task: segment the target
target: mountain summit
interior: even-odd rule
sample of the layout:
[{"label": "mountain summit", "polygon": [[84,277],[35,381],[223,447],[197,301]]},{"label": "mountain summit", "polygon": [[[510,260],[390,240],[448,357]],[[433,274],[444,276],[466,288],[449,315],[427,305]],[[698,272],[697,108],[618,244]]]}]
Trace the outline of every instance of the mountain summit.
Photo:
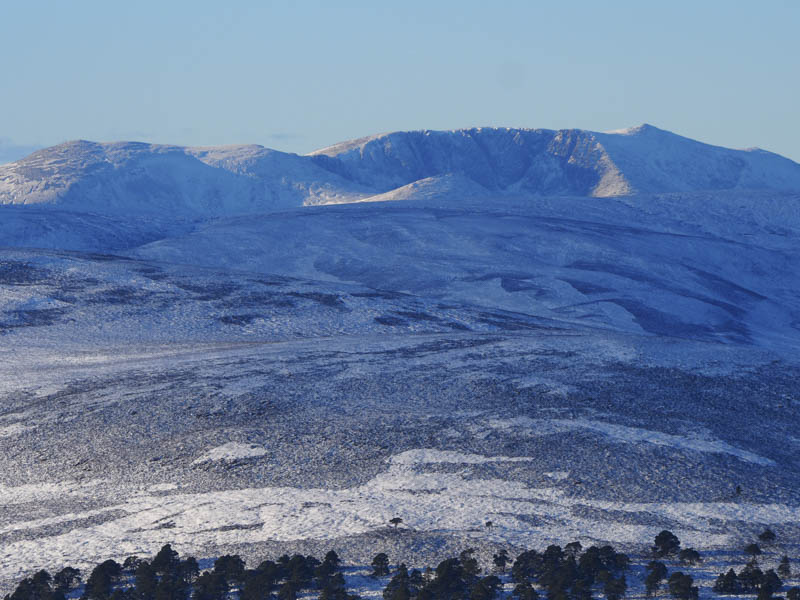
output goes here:
[{"label": "mountain summit", "polygon": [[511,194],[518,196],[558,195],[603,197],[650,193],[743,189],[800,190],[800,164],[775,154],[759,150],[733,150],[706,144],[647,125],[606,133],[577,130],[478,128],[449,131],[393,132],[341,143],[303,156],[266,149],[257,145],[197,148],[125,142],[117,143],[70,142],[39,151],[19,161],[0,167],[0,203],[57,205],[65,209],[113,214],[148,213],[212,216],[271,212],[304,205],[413,198],[418,194],[468,196]]},{"label": "mountain summit", "polygon": [[778,155],[762,151],[734,150],[708,145],[646,124],[616,132],[602,133],[580,130],[507,129],[485,128],[451,131],[424,131],[391,133],[339,144],[310,154],[324,167],[361,184],[383,188],[398,187],[423,178],[454,173],[463,174],[488,190],[535,194],[607,197],[643,193],[736,189],[800,189],[800,165]]}]

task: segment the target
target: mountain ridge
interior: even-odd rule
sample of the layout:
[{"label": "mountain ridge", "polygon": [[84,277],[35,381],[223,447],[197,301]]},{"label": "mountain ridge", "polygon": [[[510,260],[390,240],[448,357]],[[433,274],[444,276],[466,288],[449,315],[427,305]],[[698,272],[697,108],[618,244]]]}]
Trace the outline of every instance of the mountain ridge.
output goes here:
[{"label": "mountain ridge", "polygon": [[423,181],[429,196],[436,193],[436,180],[447,181],[441,195],[452,195],[452,177],[463,180],[473,194],[493,195],[614,197],[639,194],[738,189],[800,190],[800,164],[764,150],[734,150],[706,144],[645,124],[633,128],[605,133],[576,129],[475,128],[446,131],[421,130],[380,134],[343,142],[302,156],[254,145],[191,147],[130,142],[101,143],[78,140],[37,151],[21,160],[0,167],[0,204],[57,206],[63,209],[108,214],[169,214],[202,217],[274,212],[307,205],[334,204],[414,196],[405,187]]}]

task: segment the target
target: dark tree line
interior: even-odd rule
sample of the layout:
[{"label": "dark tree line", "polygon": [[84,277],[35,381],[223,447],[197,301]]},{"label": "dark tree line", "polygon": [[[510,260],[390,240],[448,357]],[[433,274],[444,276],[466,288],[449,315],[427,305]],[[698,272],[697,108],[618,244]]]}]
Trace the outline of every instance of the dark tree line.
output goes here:
[{"label": "dark tree line", "polygon": [[521,598],[535,598],[538,594],[533,587],[534,582],[543,588],[548,600],[590,600],[595,590],[602,591],[608,600],[620,600],[627,592],[627,583],[625,573],[628,569],[630,561],[626,554],[616,552],[612,546],[592,546],[584,550],[579,543],[575,542],[563,548],[553,544],[540,553],[534,550],[525,551],[514,561],[511,571],[512,579],[516,585],[515,594]]},{"label": "dark tree line", "polygon": [[758,598],[771,599],[772,595],[783,587],[783,582],[775,570],[770,569],[765,572],[751,563],[746,566],[737,574],[732,568],[717,577],[713,588],[715,592],[725,595],[736,595],[744,593],[758,593]]},{"label": "dark tree line", "polygon": [[[181,558],[168,543],[150,560],[130,557],[120,564],[110,559],[96,566],[83,583],[79,570],[67,567],[52,576],[44,570],[22,580],[6,600],[65,600],[80,595],[80,600],[227,600],[230,596],[243,600],[296,600],[300,596],[314,595],[321,600],[359,600],[357,596],[348,591],[338,555],[330,550],[321,561],[312,556],[284,555],[274,561],[266,560],[250,570],[237,555],[219,556],[211,569],[201,572],[194,557]],[[609,545],[584,548],[578,541],[564,546],[552,545],[541,551],[529,550],[512,559],[506,550],[500,550],[491,558],[495,573],[505,575],[509,570],[514,600],[581,600],[591,600],[601,594],[607,600],[622,600],[628,591],[626,575],[630,564],[628,556]],[[373,578],[390,577],[383,591],[383,600],[495,600],[503,586],[497,574],[484,575],[472,548],[441,562],[435,569],[410,570],[402,563],[392,571],[388,554],[378,553],[371,562]],[[644,587],[648,598],[666,590],[676,600],[698,600],[698,590],[691,575],[679,570],[670,573],[664,560],[681,565],[696,565],[702,562],[700,554],[692,548],[682,548],[679,539],[669,531],[662,531],[654,540],[652,559],[645,567]],[[753,557],[738,574],[733,568],[718,576],[713,590],[720,595],[757,594],[757,600],[772,600],[792,573],[788,557],[783,556],[777,570],[762,571],[758,566],[756,552],[748,552]],[[769,529],[758,537],[762,542],[772,543],[776,537]],[[786,600],[800,600],[800,588],[787,590]]]},{"label": "dark tree line", "polygon": [[[202,573],[194,556],[183,559],[167,543],[151,561],[130,557],[121,565],[113,560],[104,561],[92,570],[84,585],[81,600],[225,600],[233,590],[238,592],[240,600],[267,600],[276,596],[280,600],[295,600],[300,592],[316,590],[321,600],[353,600],[357,597],[347,593],[343,576],[339,569],[340,561],[335,552],[330,551],[321,562],[312,556],[284,555],[274,562],[267,560],[254,569],[247,569],[245,563],[239,556],[227,555],[217,558],[212,569]],[[81,581],[79,570],[67,567],[52,577],[45,570],[23,580],[12,594],[6,596],[4,600],[65,600],[66,594],[77,589]]]}]

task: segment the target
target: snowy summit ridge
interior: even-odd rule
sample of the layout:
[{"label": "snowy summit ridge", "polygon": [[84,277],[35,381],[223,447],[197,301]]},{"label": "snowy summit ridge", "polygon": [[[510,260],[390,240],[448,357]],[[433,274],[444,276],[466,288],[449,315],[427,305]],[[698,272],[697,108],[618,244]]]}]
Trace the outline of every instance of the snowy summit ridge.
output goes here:
[{"label": "snowy summit ridge", "polygon": [[449,131],[424,130],[381,134],[344,142],[301,156],[252,145],[196,148],[128,142],[108,143],[73,141],[36,152],[19,161],[0,167],[0,204],[55,205],[65,209],[108,214],[157,213],[190,216],[220,216],[269,212],[308,205],[414,198],[421,186],[426,194],[473,196],[508,194],[519,196],[559,195],[601,197],[651,193],[744,189],[800,190],[800,165],[788,159],[762,150],[735,150],[704,144],[646,124],[637,127],[605,133],[573,129],[558,130],[497,128],[478,128]]}]

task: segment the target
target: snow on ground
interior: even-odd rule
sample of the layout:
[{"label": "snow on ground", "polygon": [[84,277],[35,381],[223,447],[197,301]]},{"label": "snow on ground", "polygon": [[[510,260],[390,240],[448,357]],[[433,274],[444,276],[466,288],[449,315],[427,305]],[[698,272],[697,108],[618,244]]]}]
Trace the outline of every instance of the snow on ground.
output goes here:
[{"label": "snow on ground", "polygon": [[231,461],[243,458],[259,457],[268,454],[268,450],[251,444],[245,444],[237,442],[230,442],[214,448],[213,448],[195,460],[192,464],[201,464],[205,462],[216,461]]},{"label": "snow on ground", "polygon": [[431,449],[417,449],[404,452],[391,458],[393,464],[407,465],[426,464],[444,463],[463,464],[480,464],[494,462],[524,462],[534,460],[528,457],[489,457],[472,454],[468,454],[452,451],[446,451]]},{"label": "snow on ground", "polygon": [[[0,583],[20,575],[17,564],[47,567],[154,553],[166,541],[201,557],[261,544],[358,538],[371,552],[391,535],[426,538],[418,546],[433,555],[447,540],[529,546],[580,539],[640,544],[668,526],[689,545],[705,547],[736,542],[758,524],[796,528],[800,521],[796,447],[785,442],[798,427],[797,350],[800,281],[795,274],[800,223],[796,193],[681,194],[615,199],[461,197],[474,188],[461,178],[445,175],[396,191],[406,202],[319,207],[203,222],[113,218],[17,207],[2,214],[0,240],[57,249],[53,251],[2,250],[0,259]],[[298,161],[254,147],[197,151],[203,166],[248,159],[265,171]],[[280,192],[279,205],[312,195],[324,202],[337,200],[334,187]],[[128,160],[142,148],[103,148]],[[392,517],[404,519],[397,531],[386,528]],[[356,190],[337,199],[367,197]],[[108,256],[113,250],[143,259]]]},{"label": "snow on ground", "polygon": [[[737,192],[733,194],[694,194],[654,196],[606,200],[495,197],[481,201],[445,196],[441,201],[419,200],[320,207],[260,217],[218,219],[189,233],[141,246],[131,253],[147,259],[306,277],[326,281],[353,282],[383,290],[405,290],[454,303],[487,306],[560,320],[576,326],[760,346],[795,354],[798,346],[799,282],[790,265],[798,262],[798,195]],[[246,252],[229,241],[236,238]]]},{"label": "snow on ground", "polygon": [[548,130],[479,128],[470,130],[397,132],[346,142],[303,157],[251,145],[195,148],[127,142],[105,143],[74,141],[38,151],[17,162],[0,166],[0,205],[49,205],[78,212],[112,215],[167,215],[186,219],[274,212],[309,204],[357,202],[366,198],[385,199],[432,195],[473,195],[487,192],[539,195],[617,196],[640,192],[694,191],[712,189],[800,189],[800,164],[768,152],[745,152],[710,146],[646,125],[620,135],[574,130]]},{"label": "snow on ground", "polygon": [[524,416],[508,419],[489,419],[486,423],[490,428],[503,431],[511,429],[523,432],[528,435],[551,435],[569,431],[584,430],[599,434],[621,443],[646,443],[673,447],[696,452],[722,453],[734,456],[744,461],[763,466],[775,466],[774,461],[754,453],[733,446],[721,440],[715,439],[707,434],[690,431],[676,435],[648,429],[644,429],[607,422],[582,419],[534,419]]},{"label": "snow on ground", "polygon": [[85,497],[94,493],[105,481],[97,479],[82,482],[72,481],[66,481],[55,483],[38,483],[12,487],[0,486],[0,505],[8,505],[41,502],[65,496]]},{"label": "snow on ground", "polygon": [[[795,480],[768,458],[693,426],[689,443],[677,433],[682,420],[664,419],[658,401],[695,409],[697,423],[712,424],[719,418],[687,400],[697,388],[729,399],[750,402],[752,379],[729,381],[703,374],[720,352],[719,345],[643,343],[648,339],[545,332],[530,334],[439,334],[346,336],[277,342],[98,347],[40,346],[0,350],[0,382],[8,407],[2,425],[37,423],[37,429],[5,440],[0,536],[0,583],[20,577],[19,565],[52,569],[68,564],[86,565],[106,558],[153,554],[167,541],[184,553],[220,552],[259,545],[382,535],[390,518],[402,517],[399,536],[421,535],[536,548],[555,542],[602,540],[636,546],[668,525],[688,544],[702,548],[730,544],[744,525],[794,526],[800,522],[800,509],[791,496]],[[645,376],[653,382],[653,364],[666,384],[648,393],[633,362],[620,366],[602,359],[607,346],[646,364]],[[751,430],[750,419],[728,419],[723,434],[743,444],[762,435]],[[687,388],[671,388],[681,380],[672,365],[686,362],[689,351],[697,367]],[[754,360],[756,352],[727,350],[727,370]],[[624,385],[607,391],[590,389],[600,399],[597,409],[582,392],[587,382]],[[733,501],[726,489],[741,476],[750,494]],[[777,378],[768,377],[770,389],[758,397],[787,397]],[[540,386],[514,385],[527,371],[541,374]],[[554,396],[545,389],[567,381],[575,392]],[[768,411],[769,403],[755,400],[747,412]],[[35,339],[35,327],[19,332],[22,339]],[[66,454],[65,469],[46,471]],[[780,457],[783,449],[770,444],[768,457]],[[622,402],[614,417],[605,402]],[[11,485],[37,477],[39,484]],[[589,355],[600,361],[588,372]],[[764,439],[779,436],[769,428]]]},{"label": "snow on ground", "polygon": [[33,427],[29,425],[25,425],[21,423],[13,423],[9,425],[0,425],[0,437],[9,437],[18,435],[26,431],[33,429]]},{"label": "snow on ground", "polygon": [[[570,495],[556,488],[534,487],[503,479],[475,477],[468,470],[476,464],[511,460],[507,457],[462,455],[421,448],[389,458],[386,469],[362,486],[339,490],[318,488],[264,487],[201,493],[154,494],[144,490],[104,509],[79,512],[58,519],[82,520],[107,513],[113,518],[49,537],[5,543],[0,551],[0,579],[21,574],[20,565],[32,568],[66,564],[87,564],[107,557],[154,553],[163,543],[172,543],[182,553],[206,544],[234,544],[311,539],[328,540],[380,530],[393,517],[403,518],[402,528],[418,532],[448,531],[519,546],[538,547],[547,541],[603,540],[632,545],[652,538],[659,530],[658,526],[631,523],[617,517],[604,520],[579,516],[585,507],[634,515],[649,514],[676,522],[675,532],[684,543],[701,549],[728,544],[730,535],[720,532],[719,521],[777,524],[800,521],[800,507],[777,504],[757,504],[722,502],[688,503],[617,503]],[[101,481],[84,484],[53,484],[1,490],[3,503],[33,501],[41,494],[103,495]],[[22,525],[33,528],[57,522],[48,519],[0,526],[0,535],[19,530]],[[451,473],[430,469],[442,462],[463,467]],[[492,520],[493,527],[485,528],[485,521]]]},{"label": "snow on ground", "polygon": [[160,484],[155,484],[148,486],[147,491],[149,492],[153,492],[170,491],[178,489],[180,487],[174,483],[162,483]]}]

